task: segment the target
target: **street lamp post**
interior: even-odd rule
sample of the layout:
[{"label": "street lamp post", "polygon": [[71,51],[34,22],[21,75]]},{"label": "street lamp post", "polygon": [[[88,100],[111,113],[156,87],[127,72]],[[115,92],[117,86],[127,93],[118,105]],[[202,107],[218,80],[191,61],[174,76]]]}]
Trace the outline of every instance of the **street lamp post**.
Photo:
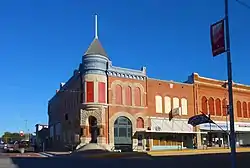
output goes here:
[{"label": "street lamp post", "polygon": [[229,102],[229,109],[230,121],[230,140],[231,154],[231,158],[232,168],[236,168],[236,143],[235,136],[234,119],[234,115],[233,100],[232,77],[232,64],[231,60],[230,43],[229,28],[228,9],[228,0],[225,0],[225,20],[226,38],[226,46],[227,60],[228,78],[228,84]]}]

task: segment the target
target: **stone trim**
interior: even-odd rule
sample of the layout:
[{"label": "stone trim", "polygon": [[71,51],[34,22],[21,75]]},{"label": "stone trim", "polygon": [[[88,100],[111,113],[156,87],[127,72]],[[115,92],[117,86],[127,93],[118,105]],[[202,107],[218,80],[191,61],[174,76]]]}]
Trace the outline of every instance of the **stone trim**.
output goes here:
[{"label": "stone trim", "polygon": [[85,110],[81,109],[80,112],[80,118],[81,118],[80,122],[81,126],[87,126],[89,125],[88,120],[89,117],[92,116],[96,118],[97,120],[97,125],[103,125],[105,124],[104,120],[105,122],[105,118],[101,117],[103,116],[102,111],[101,109],[91,110]]},{"label": "stone trim", "polygon": [[[149,126],[147,117],[143,114],[145,113],[136,113],[134,116],[134,117],[136,121],[136,126],[137,124],[137,118],[141,117],[143,119],[144,123],[144,128],[147,129],[148,127]],[[136,129],[137,131],[137,128]],[[140,129],[141,129],[141,128],[140,127]]]},{"label": "stone trim", "polygon": [[[133,115],[130,114],[126,112],[118,112],[114,114],[109,120],[109,144],[112,146],[114,146],[114,124],[116,119],[121,116],[127,117],[131,122],[132,124],[132,136],[133,136],[136,130],[136,120]],[[134,146],[134,142],[133,140],[133,144]]]},{"label": "stone trim", "polygon": [[120,85],[122,88],[122,103],[124,106],[126,102],[125,101],[126,97],[125,92],[125,87],[129,86],[130,88],[131,86],[132,96],[131,94],[132,98],[132,107],[136,106],[135,105],[135,94],[134,89],[137,87],[139,87],[140,91],[141,101],[141,106],[144,106],[145,104],[145,92],[144,88],[140,83],[124,82],[123,82],[119,80],[114,80],[116,81],[113,81],[111,85],[112,97],[112,103],[115,104],[116,96],[116,88],[115,90],[116,85]]},{"label": "stone trim", "polygon": [[137,109],[147,109],[148,107],[134,106],[123,105],[115,104],[108,104],[108,106],[121,107],[125,107]]}]

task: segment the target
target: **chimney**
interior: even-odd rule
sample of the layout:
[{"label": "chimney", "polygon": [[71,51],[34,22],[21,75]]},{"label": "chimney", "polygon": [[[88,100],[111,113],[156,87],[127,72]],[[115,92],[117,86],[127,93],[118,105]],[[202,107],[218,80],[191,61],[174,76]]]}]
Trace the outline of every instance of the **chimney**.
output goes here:
[{"label": "chimney", "polygon": [[145,74],[146,74],[146,67],[142,66],[144,67],[141,67],[141,71]]},{"label": "chimney", "polygon": [[74,74],[74,76],[78,74],[80,72],[78,70],[74,70],[73,76]]},{"label": "chimney", "polygon": [[60,83],[60,89],[62,89],[62,87],[66,84],[64,83]]}]

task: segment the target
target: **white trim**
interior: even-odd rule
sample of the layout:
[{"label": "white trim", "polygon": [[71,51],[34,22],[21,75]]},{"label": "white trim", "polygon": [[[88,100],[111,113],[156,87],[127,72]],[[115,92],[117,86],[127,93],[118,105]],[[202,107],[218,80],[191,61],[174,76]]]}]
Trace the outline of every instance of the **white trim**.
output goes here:
[{"label": "white trim", "polygon": [[188,134],[186,133],[193,134],[199,133],[203,134],[207,134],[207,132],[201,132],[187,131],[157,131],[151,130],[147,130],[144,132],[158,133],[177,133]]},{"label": "white trim", "polygon": [[84,99],[83,102],[86,103],[87,101],[87,81],[84,80],[83,83],[84,81],[84,97],[83,95]]},{"label": "white trim", "polygon": [[[162,117],[148,116],[149,119],[156,119],[169,120],[169,118],[163,117]],[[178,118],[174,118],[171,120],[178,121],[187,121],[188,123],[188,119]]]},{"label": "white trim", "polygon": [[93,92],[94,96],[94,102],[96,103],[100,101],[98,101],[99,97],[98,86],[98,82],[97,81],[93,81],[94,85],[94,94]]}]

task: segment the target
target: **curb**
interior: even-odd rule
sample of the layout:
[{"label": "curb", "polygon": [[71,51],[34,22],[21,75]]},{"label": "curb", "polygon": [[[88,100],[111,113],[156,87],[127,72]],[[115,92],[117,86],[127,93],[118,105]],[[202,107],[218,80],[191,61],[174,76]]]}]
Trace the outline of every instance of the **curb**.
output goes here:
[{"label": "curb", "polygon": [[[193,155],[202,155],[217,154],[223,154],[230,153],[230,150],[211,150],[209,151],[190,151],[174,152],[148,152],[149,155],[154,156],[175,156],[180,155],[178,156]],[[250,150],[238,150],[235,152],[240,153],[250,152]]]},{"label": "curb", "polygon": [[54,157],[55,155],[48,153],[44,152],[40,152],[39,154],[44,157]]},{"label": "curb", "polygon": [[135,154],[119,153],[121,152],[117,153],[112,153],[98,154],[86,156],[86,158],[143,158],[148,156],[143,156],[136,154]]}]

